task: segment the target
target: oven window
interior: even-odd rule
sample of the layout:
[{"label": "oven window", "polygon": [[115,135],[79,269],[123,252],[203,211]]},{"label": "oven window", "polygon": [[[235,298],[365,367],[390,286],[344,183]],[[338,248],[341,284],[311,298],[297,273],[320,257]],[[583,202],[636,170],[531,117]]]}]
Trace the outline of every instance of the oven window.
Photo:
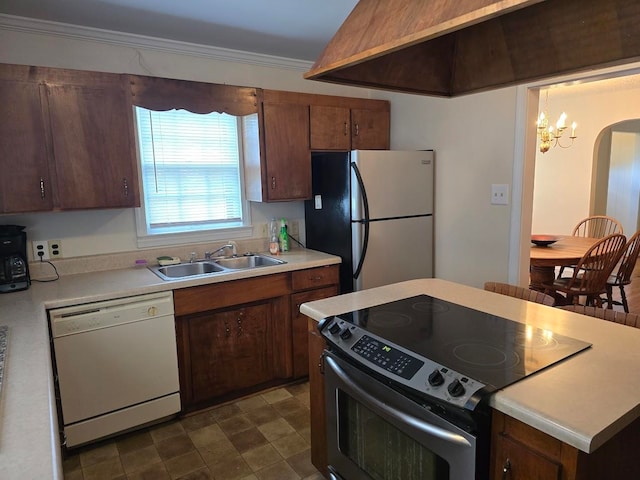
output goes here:
[{"label": "oven window", "polygon": [[342,391],[338,389],[338,441],[340,451],[373,479],[378,480],[449,480],[449,466],[447,462],[395,426],[383,419]]}]

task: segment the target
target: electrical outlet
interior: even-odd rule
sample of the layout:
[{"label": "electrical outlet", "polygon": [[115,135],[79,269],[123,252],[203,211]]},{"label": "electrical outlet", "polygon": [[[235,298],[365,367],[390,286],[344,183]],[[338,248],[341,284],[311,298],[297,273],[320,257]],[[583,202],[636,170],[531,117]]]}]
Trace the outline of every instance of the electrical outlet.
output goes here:
[{"label": "electrical outlet", "polygon": [[269,224],[267,223],[263,223],[262,226],[262,230],[261,237],[265,238],[269,237]]},{"label": "electrical outlet", "polygon": [[60,258],[64,257],[63,256],[62,249],[62,245],[60,240],[50,240],[48,241],[49,247],[49,255],[51,259]]},{"label": "electrical outlet", "polygon": [[35,260],[50,260],[49,246],[48,241],[32,241],[33,255]]},{"label": "electrical outlet", "polygon": [[299,234],[299,225],[297,220],[293,220],[288,222],[287,228],[289,233],[297,238]]}]

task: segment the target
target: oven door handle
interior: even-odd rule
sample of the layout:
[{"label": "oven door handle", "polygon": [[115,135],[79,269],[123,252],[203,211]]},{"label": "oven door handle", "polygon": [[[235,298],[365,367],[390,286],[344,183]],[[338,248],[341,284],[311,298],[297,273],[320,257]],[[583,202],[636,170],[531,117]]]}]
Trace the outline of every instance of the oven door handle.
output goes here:
[{"label": "oven door handle", "polygon": [[408,424],[428,435],[436,437],[447,442],[471,448],[471,444],[464,437],[441,428],[427,423],[411,415],[405,413],[387,404],[380,401],[372,395],[368,394],[365,389],[358,384],[356,380],[349,376],[330,356],[326,356],[325,361],[341,380],[346,383],[370,403],[374,405],[380,410],[396,420],[403,423]]}]

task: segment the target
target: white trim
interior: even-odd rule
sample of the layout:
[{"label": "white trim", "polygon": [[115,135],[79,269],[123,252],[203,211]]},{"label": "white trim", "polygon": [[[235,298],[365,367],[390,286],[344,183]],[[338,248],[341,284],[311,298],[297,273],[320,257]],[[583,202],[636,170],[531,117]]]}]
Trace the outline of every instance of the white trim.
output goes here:
[{"label": "white trim", "polygon": [[[524,187],[523,189],[524,179],[525,137],[526,131],[526,104],[527,88],[519,85],[516,90],[516,98],[515,129],[516,135],[514,141],[514,158],[512,178],[512,191],[511,202],[512,200],[510,227],[508,265],[508,282],[516,285],[520,285],[520,252],[523,203]],[[521,136],[516,133],[521,131],[525,133]],[[519,195],[514,194],[519,191]]]},{"label": "white trim", "polygon": [[0,14],[0,29],[39,34],[43,34],[97,42],[135,48],[141,48],[176,54],[193,56],[225,61],[301,71],[308,71],[314,63],[308,61],[268,55],[172,40],[69,24],[22,17],[4,14]]}]

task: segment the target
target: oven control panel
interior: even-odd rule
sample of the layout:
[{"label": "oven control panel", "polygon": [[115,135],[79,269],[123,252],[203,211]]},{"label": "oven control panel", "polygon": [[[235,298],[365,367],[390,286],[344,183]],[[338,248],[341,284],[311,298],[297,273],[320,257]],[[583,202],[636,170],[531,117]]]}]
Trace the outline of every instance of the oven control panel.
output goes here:
[{"label": "oven control panel", "polygon": [[319,323],[319,329],[322,335],[339,351],[383,376],[416,391],[461,408],[474,409],[477,400],[474,395],[486,385],[426,358],[422,358],[407,350],[397,346],[351,323],[337,317],[330,317]]}]

